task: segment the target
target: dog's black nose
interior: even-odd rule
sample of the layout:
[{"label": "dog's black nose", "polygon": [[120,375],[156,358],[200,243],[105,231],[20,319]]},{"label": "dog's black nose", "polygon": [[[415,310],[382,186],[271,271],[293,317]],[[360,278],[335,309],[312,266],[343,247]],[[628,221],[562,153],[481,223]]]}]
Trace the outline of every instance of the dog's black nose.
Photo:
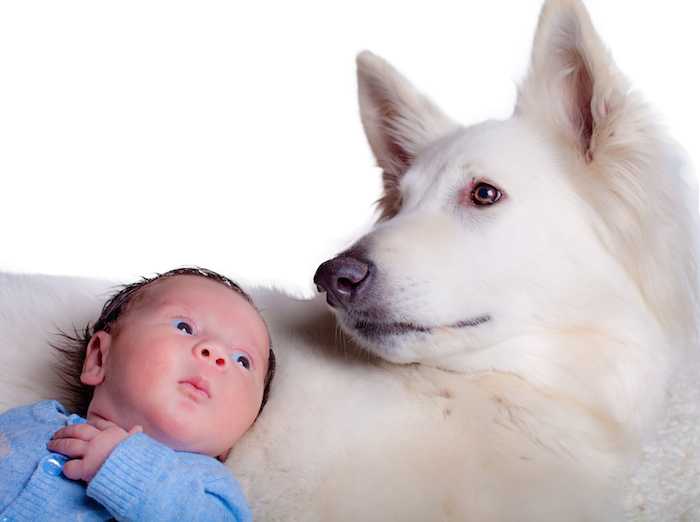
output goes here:
[{"label": "dog's black nose", "polygon": [[354,301],[367,285],[371,276],[370,265],[352,256],[349,252],[340,255],[320,265],[314,277],[314,282],[320,291],[326,291],[328,304],[337,308],[345,308]]}]

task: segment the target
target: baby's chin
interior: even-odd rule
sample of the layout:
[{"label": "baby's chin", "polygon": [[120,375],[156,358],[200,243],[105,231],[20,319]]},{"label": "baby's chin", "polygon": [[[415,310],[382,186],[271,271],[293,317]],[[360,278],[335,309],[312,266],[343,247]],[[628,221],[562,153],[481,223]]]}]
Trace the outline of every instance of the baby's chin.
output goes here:
[{"label": "baby's chin", "polygon": [[[134,408],[127,411],[115,405],[109,412],[110,420],[127,431],[135,425],[141,425],[144,433],[156,441],[173,450],[200,454],[224,460],[232,448],[242,437],[249,427],[239,419],[234,418],[232,422],[223,422],[219,419],[212,420],[187,409],[183,406],[181,401],[169,408],[166,400],[164,406],[141,409]],[[189,403],[185,402],[185,406],[193,406]]]}]

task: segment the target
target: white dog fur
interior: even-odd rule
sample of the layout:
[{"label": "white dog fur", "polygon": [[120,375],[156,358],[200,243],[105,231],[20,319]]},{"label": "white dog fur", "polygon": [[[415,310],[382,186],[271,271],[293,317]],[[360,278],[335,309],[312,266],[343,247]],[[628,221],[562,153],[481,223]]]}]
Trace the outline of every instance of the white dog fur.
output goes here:
[{"label": "white dog fur", "polygon": [[[663,400],[666,384],[683,351],[695,349],[697,311],[697,192],[676,145],[655,122],[649,108],[629,87],[594,31],[584,7],[576,0],[547,0],[534,41],[530,71],[521,86],[513,117],[465,128],[455,124],[383,60],[365,51],[358,58],[360,109],[369,142],[385,175],[382,215],[375,228],[344,254],[371,267],[371,287],[360,301],[336,305],[331,315],[321,298],[300,302],[269,290],[255,294],[272,333],[279,364],[270,403],[227,462],[245,491],[256,520],[403,521],[451,520],[528,521],[621,520],[621,482]],[[111,285],[105,281],[0,274],[0,376],[4,390],[0,410],[48,398],[62,398],[47,342],[58,328],[66,330],[95,319]],[[503,196],[493,205],[476,206],[471,193],[482,182],[499,189]]]}]

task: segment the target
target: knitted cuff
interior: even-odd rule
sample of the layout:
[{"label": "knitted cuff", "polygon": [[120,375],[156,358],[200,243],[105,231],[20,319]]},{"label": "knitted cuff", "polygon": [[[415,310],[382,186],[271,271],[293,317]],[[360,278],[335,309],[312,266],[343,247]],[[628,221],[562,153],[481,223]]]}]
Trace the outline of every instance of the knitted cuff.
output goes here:
[{"label": "knitted cuff", "polygon": [[87,495],[101,503],[114,515],[123,518],[128,517],[128,513],[134,513],[146,494],[156,482],[165,464],[174,458],[174,452],[165,446],[155,441],[142,433],[137,433],[129,437],[118,445],[89,484],[87,490]]}]

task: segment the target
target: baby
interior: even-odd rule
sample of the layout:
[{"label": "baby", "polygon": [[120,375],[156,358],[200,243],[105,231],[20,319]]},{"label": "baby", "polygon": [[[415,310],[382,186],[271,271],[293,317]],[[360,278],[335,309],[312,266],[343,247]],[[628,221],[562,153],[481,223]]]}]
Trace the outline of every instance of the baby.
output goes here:
[{"label": "baby", "polygon": [[80,349],[60,348],[77,370],[74,388],[83,394],[74,401],[80,415],[71,414],[55,400],[9,410],[0,416],[0,520],[130,520],[145,521],[168,520],[251,520],[249,509],[233,476],[222,463],[231,449],[252,425],[266,401],[275,364],[267,328],[248,295],[232,281],[213,272],[197,268],[182,268],[129,285],[107,302],[97,323],[75,339]]}]

